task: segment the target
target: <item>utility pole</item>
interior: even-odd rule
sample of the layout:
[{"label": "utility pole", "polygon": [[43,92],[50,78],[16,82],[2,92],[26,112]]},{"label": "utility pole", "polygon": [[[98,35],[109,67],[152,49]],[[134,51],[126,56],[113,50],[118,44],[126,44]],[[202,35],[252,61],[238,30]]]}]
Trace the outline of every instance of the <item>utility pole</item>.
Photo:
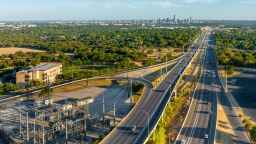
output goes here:
[{"label": "utility pole", "polygon": [[103,110],[102,108],[103,114],[103,122],[105,122],[105,97],[104,99],[105,95],[105,91],[103,91]]},{"label": "utility pole", "polygon": [[74,76],[73,69],[73,63],[71,67],[72,71],[72,80],[74,80]]},{"label": "utility pole", "polygon": [[27,136],[27,141],[29,141],[29,130],[28,117],[28,112],[26,112],[26,122]]},{"label": "utility pole", "polygon": [[65,133],[66,143],[68,139],[68,133],[67,124],[67,120],[66,118],[65,125]]},{"label": "utility pole", "polygon": [[115,102],[114,104],[114,124],[116,120],[116,113]]},{"label": "utility pole", "polygon": [[[85,139],[86,137],[87,126],[86,123],[86,113],[84,111],[84,129]],[[88,103],[86,101],[86,106],[88,107]],[[87,109],[88,109],[89,108],[87,108]],[[88,111],[87,112],[88,114]]]},{"label": "utility pole", "polygon": [[89,107],[88,102],[86,102],[87,104],[87,118],[89,115]]},{"label": "utility pole", "polygon": [[227,71],[225,69],[225,92],[227,93],[228,92],[227,85],[227,80],[228,74],[227,76]]},{"label": "utility pole", "polygon": [[133,104],[133,92],[132,85],[133,87],[132,80],[132,73],[130,73],[130,86],[131,84],[130,92],[130,96],[131,104]]},{"label": "utility pole", "polygon": [[36,144],[36,119],[34,119],[34,127],[33,132],[34,130],[33,134],[34,132],[34,138],[33,141],[34,139],[34,144]]},{"label": "utility pole", "polygon": [[43,139],[43,144],[45,144],[45,131],[44,122],[45,114],[43,112],[43,131],[42,129],[43,133],[42,131]]},{"label": "utility pole", "polygon": [[44,135],[45,131],[44,124],[43,122],[43,131],[42,129],[43,133],[42,131],[43,139],[43,144],[45,144],[45,133]]},{"label": "utility pole", "polygon": [[166,52],[166,75],[167,73],[167,64],[168,58],[167,55],[168,57],[168,52]]},{"label": "utility pole", "polygon": [[21,120],[22,122],[21,117],[21,107],[20,103],[22,99],[19,99],[19,115],[20,129],[20,135],[21,137],[22,125],[21,122],[22,124]]},{"label": "utility pole", "polygon": [[87,88],[89,85],[89,78],[88,80],[89,76],[89,73],[88,68],[89,68],[88,66],[86,72],[87,70]]},{"label": "utility pole", "polygon": [[51,95],[51,88],[50,81],[48,81],[48,95],[49,99]]},{"label": "utility pole", "polygon": [[20,125],[19,123],[20,129],[19,127],[20,132],[19,133],[21,137],[21,130],[22,132],[21,128],[22,130],[21,119],[21,111],[19,111],[19,119]]}]

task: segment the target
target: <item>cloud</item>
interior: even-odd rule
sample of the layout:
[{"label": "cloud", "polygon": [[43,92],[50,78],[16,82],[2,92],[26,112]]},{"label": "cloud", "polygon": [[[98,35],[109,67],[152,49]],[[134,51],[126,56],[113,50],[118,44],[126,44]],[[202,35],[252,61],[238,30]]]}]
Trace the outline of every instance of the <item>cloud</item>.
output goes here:
[{"label": "cloud", "polygon": [[151,4],[165,8],[170,8],[176,6],[174,4],[169,1],[156,1]]},{"label": "cloud", "polygon": [[208,3],[208,4],[217,2],[220,0],[185,0],[185,3]]},{"label": "cloud", "polygon": [[183,5],[179,5],[170,1],[158,1],[154,0],[156,1],[140,1],[128,3],[125,4],[132,8],[137,8],[154,7],[166,8],[179,7],[184,7]]}]

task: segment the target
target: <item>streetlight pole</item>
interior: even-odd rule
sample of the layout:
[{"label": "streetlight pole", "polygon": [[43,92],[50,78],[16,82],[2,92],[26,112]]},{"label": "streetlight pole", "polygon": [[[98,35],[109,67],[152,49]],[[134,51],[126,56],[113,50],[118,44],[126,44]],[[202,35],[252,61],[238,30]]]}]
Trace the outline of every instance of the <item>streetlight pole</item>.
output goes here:
[{"label": "streetlight pole", "polygon": [[115,106],[116,104],[114,102],[114,122],[115,124],[116,116],[116,110]]},{"label": "streetlight pole", "polygon": [[225,92],[227,93],[228,92],[227,87],[227,71],[225,69]]},{"label": "streetlight pole", "polygon": [[34,134],[34,138],[33,141],[34,139],[34,144],[36,144],[36,119],[34,119],[34,130],[33,128]]},{"label": "streetlight pole", "polygon": [[148,137],[149,135],[149,117],[150,117],[148,113],[144,110],[142,110],[147,116],[147,121],[148,133]]},{"label": "streetlight pole", "polygon": [[166,75],[167,73],[167,64],[168,58],[167,55],[168,57],[168,52],[166,50]]},{"label": "streetlight pole", "polygon": [[133,87],[132,82],[132,73],[130,73],[130,86],[131,84],[130,94],[131,104],[133,104],[133,92],[132,85]]},{"label": "streetlight pole", "polygon": [[102,108],[103,113],[103,123],[105,120],[105,92],[103,90],[103,103],[102,101],[103,107],[102,106],[103,110]]},{"label": "streetlight pole", "polygon": [[45,115],[43,112],[43,124],[42,122],[43,125],[42,130],[42,134],[43,144],[45,144],[45,128],[44,124],[46,123],[44,123]]},{"label": "streetlight pole", "polygon": [[21,121],[21,109],[20,104],[21,98],[19,101],[19,119],[20,125],[19,123],[20,129],[20,137],[21,135],[21,130],[22,132],[21,128],[22,130]]},{"label": "streetlight pole", "polygon": [[26,122],[27,136],[27,141],[29,141],[29,128],[28,119],[29,121],[28,116],[28,111],[26,114]]},{"label": "streetlight pole", "polygon": [[68,137],[68,129],[66,128],[68,128],[67,124],[67,120],[66,118],[65,125],[65,138],[67,143]]}]

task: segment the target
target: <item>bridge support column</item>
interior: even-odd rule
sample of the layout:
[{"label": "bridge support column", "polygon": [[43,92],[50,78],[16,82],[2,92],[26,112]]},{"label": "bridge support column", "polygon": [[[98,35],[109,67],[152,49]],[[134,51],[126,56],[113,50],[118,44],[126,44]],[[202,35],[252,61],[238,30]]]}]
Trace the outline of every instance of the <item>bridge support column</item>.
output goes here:
[{"label": "bridge support column", "polygon": [[178,97],[177,96],[177,90],[172,91],[174,92],[174,98]]}]

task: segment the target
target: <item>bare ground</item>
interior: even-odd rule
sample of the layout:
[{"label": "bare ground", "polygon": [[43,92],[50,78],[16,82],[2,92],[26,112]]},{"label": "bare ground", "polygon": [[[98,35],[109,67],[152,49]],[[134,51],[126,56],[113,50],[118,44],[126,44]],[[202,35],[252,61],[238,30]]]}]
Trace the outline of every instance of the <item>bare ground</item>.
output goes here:
[{"label": "bare ground", "polygon": [[11,54],[15,54],[15,53],[20,51],[25,53],[30,52],[37,53],[46,52],[42,50],[38,50],[29,48],[19,48],[11,47],[9,48],[0,48],[0,55],[6,54],[7,55]]}]

